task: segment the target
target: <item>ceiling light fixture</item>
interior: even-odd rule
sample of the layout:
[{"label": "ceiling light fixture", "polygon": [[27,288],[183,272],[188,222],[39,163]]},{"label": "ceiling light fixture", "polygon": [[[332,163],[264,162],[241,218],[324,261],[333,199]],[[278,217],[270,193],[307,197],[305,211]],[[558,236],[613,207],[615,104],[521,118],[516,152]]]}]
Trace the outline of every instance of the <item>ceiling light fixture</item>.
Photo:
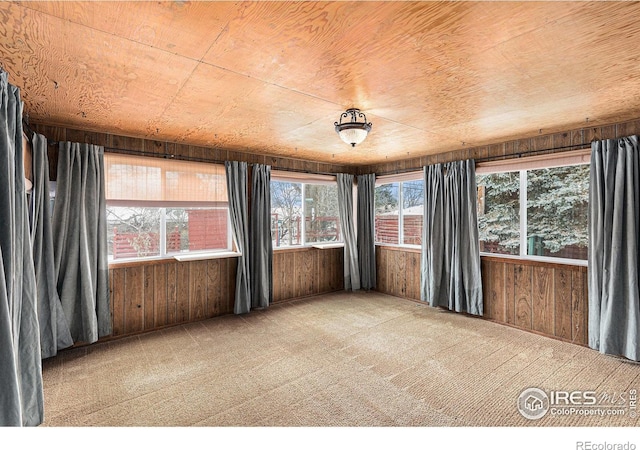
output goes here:
[{"label": "ceiling light fixture", "polygon": [[[353,147],[363,142],[372,128],[371,122],[367,122],[365,114],[360,112],[360,110],[355,108],[350,108],[340,115],[340,121],[334,123],[336,131],[342,140]],[[348,119],[350,116],[350,121],[343,122],[343,119]],[[362,123],[357,120],[362,118]]]}]

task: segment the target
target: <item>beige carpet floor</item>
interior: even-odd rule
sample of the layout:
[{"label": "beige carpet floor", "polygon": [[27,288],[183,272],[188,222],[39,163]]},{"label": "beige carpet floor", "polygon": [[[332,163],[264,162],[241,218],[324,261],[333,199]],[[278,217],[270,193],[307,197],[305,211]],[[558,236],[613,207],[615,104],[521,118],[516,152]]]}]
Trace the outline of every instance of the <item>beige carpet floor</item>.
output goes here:
[{"label": "beige carpet floor", "polygon": [[[590,349],[483,320],[372,292],[324,295],[285,303],[243,316],[226,316],[89,346],[63,351],[56,357],[44,361],[45,426],[490,426],[603,426],[639,426],[629,403],[629,391],[640,388],[640,365],[600,354]],[[527,420],[516,410],[519,393],[532,386],[551,391],[595,391],[602,410],[609,410],[615,402],[622,415],[545,415],[541,420]]]}]

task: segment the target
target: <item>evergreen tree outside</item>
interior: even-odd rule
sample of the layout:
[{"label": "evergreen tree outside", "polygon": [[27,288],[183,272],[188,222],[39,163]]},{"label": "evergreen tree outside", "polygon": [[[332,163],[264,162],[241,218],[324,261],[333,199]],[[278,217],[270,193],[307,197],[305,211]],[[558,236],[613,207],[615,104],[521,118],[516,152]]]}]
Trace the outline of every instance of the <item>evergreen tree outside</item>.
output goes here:
[{"label": "evergreen tree outside", "polygon": [[476,179],[478,190],[478,225],[480,245],[480,251],[484,252],[516,255],[520,254],[520,216],[519,207],[520,197],[519,193],[520,187],[519,171],[481,175],[477,175]]},{"label": "evergreen tree outside", "polygon": [[588,232],[587,226],[589,179],[589,165],[577,165],[544,169],[530,170],[523,173],[527,181],[527,248],[520,250],[520,172],[512,172],[477,175],[478,197],[478,223],[481,251],[495,253],[517,255],[521,254],[580,259],[587,259]]},{"label": "evergreen tree outside", "polygon": [[528,254],[579,259],[587,259],[588,229],[589,165],[579,165],[527,171],[527,210]]},{"label": "evergreen tree outside", "polygon": [[375,214],[380,214],[393,211],[397,211],[398,207],[398,191],[399,183],[388,183],[376,187],[374,196],[375,198]]}]

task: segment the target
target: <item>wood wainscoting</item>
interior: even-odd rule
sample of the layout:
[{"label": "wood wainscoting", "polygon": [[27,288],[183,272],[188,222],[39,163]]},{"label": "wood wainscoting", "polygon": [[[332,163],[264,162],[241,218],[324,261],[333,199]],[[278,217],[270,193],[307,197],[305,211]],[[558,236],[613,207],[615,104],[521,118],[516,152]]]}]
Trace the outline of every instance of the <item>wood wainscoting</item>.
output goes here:
[{"label": "wood wainscoting", "polygon": [[310,247],[280,249],[274,250],[273,261],[273,302],[275,303],[297,298],[342,290],[344,286],[344,248],[332,248],[322,249]]},{"label": "wood wainscoting", "polygon": [[482,257],[482,269],[485,318],[582,345],[588,345],[587,323],[588,311],[587,267],[533,261],[515,260],[497,257]]},{"label": "wood wainscoting", "polygon": [[[233,313],[238,257],[179,262],[171,259],[114,264],[109,267],[110,289],[110,303],[112,318],[112,338],[135,334],[165,327]],[[305,248],[276,250],[273,257],[273,303],[297,298],[342,290],[344,285],[343,264],[344,248],[319,249],[306,247]]]},{"label": "wood wainscoting", "polygon": [[228,258],[180,262],[172,260],[148,261],[115,265],[109,268],[110,286],[110,303],[112,314],[112,337],[134,334],[176,324],[200,320],[233,312],[237,258]]},{"label": "wood wainscoting", "polygon": [[[489,256],[481,256],[484,304],[484,318],[490,320],[582,345],[588,345],[587,324],[588,312],[587,267],[525,260],[518,260]],[[420,250],[395,247],[376,246],[377,291],[403,298],[420,301]]]},{"label": "wood wainscoting", "polygon": [[420,301],[420,269],[421,249],[415,249],[395,247],[376,246],[376,289],[377,291],[400,297]]}]

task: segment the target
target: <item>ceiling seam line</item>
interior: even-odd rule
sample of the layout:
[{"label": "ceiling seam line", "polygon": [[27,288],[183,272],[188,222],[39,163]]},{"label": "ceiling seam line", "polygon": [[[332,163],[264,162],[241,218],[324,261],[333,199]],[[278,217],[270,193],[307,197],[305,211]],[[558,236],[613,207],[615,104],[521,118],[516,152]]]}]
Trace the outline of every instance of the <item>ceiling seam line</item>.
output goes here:
[{"label": "ceiling seam line", "polygon": [[[159,116],[163,118],[168,109],[174,102],[178,95],[183,89],[187,82],[190,80],[194,73],[201,64],[208,64],[204,60],[205,57],[213,47],[216,43],[224,31],[228,29],[229,23],[228,20],[225,25],[218,34],[212,43],[208,47],[204,52],[199,59],[194,59],[197,63],[194,68],[190,73],[189,76],[185,77],[184,81],[169,101],[167,105],[163,110]],[[188,59],[192,59],[191,58],[184,56]]]},{"label": "ceiling seam line", "polygon": [[[64,18],[23,5],[19,5],[23,8],[61,21],[70,23],[112,37],[150,48],[197,63],[196,68],[198,64],[204,64],[237,75],[243,76],[255,80],[296,93],[329,103],[339,105],[329,100],[290,88],[240,72],[205,61],[204,58],[211,48],[219,38],[224,30],[228,28],[228,22],[213,42],[204,53],[201,58],[197,58],[174,52],[146,43],[117,34],[108,32],[79,22]],[[190,75],[193,74],[193,70]]]},{"label": "ceiling seam line", "polygon": [[227,20],[227,22],[220,32],[218,34],[215,39],[204,52],[199,59],[192,59],[197,62],[194,68],[190,73],[185,79],[174,95],[169,101],[166,107],[165,107],[159,117],[164,117],[164,116],[168,109],[173,103],[178,95],[183,89],[186,83],[190,80],[194,73],[201,64],[208,64],[203,61],[204,58],[215,44],[218,40],[224,31],[228,29],[229,23]]},{"label": "ceiling seam line", "polygon": [[205,61],[203,59],[219,38],[224,30],[228,28],[228,22],[213,42],[204,53],[201,58],[196,58],[167,50],[156,46],[93,27],[68,19],[62,18],[58,16],[25,6],[20,5],[25,9],[65,22],[83,27],[102,34],[150,48],[158,51],[189,60],[196,63],[195,67],[185,79],[174,95],[168,103],[167,107],[162,111],[161,116],[164,116],[167,110],[184,87],[200,64],[202,64],[237,75],[243,76],[266,84],[331,104],[338,106],[340,105],[332,101],[307,93],[306,93],[246,74]]},{"label": "ceiling seam line", "polygon": [[[321,101],[337,106],[341,106],[339,103],[317,96],[262,79],[205,61],[203,59],[224,31],[228,27],[229,23],[225,25],[216,38],[201,58],[196,58],[167,50],[159,47],[103,30],[81,23],[32,8],[26,5],[21,4],[20,7],[61,21],[71,23],[108,36],[123,40],[143,46],[168,54],[182,58],[196,63],[195,67],[185,79],[174,95],[163,110],[160,116],[162,117],[189,80],[200,64],[202,64],[237,75],[243,76],[266,84],[275,87]],[[373,113],[372,117],[376,117],[420,131],[425,132],[429,131],[399,122]]]},{"label": "ceiling seam line", "polygon": [[22,4],[19,6],[39,14],[48,16],[49,17],[94,31],[101,34],[126,41],[153,49],[170,55],[179,57],[194,62],[199,63],[203,62],[202,59],[178,53],[147,43],[114,33],[103,30],[75,21],[57,16],[37,9],[31,8]]}]

